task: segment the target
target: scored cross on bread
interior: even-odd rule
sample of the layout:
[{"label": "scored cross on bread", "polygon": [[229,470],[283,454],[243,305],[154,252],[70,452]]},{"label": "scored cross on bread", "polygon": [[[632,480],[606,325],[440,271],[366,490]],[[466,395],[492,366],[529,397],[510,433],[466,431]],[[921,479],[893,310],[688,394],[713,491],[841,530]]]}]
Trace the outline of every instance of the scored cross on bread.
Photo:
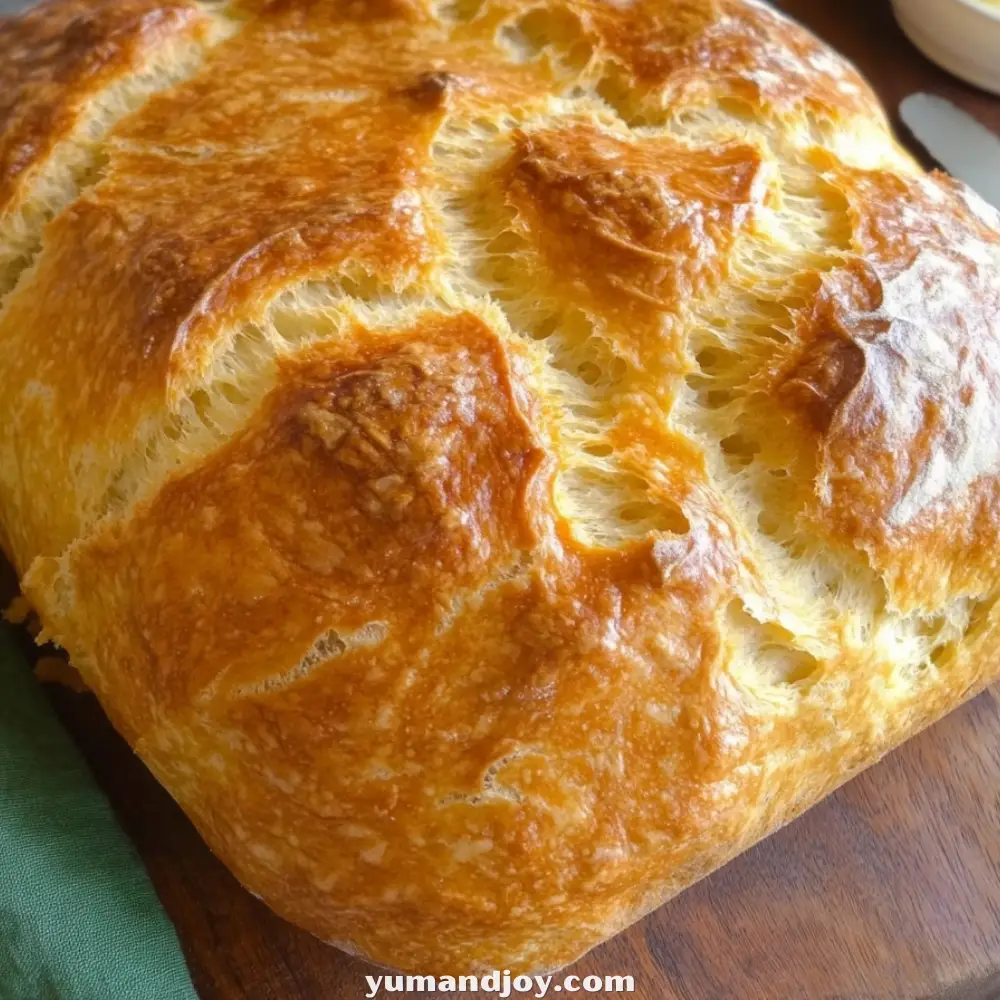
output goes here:
[{"label": "scored cross on bread", "polygon": [[766,5],[738,0],[283,0],[212,5],[148,0],[52,0],[0,26],[0,537],[51,637],[63,645],[111,718],[241,881],[287,918],[372,961],[422,972],[551,969],[567,963],[808,808],[848,778],[1000,676],[998,493],[1000,489],[1000,218],[957,181],[924,174],[897,144],[871,91],[850,66]]}]

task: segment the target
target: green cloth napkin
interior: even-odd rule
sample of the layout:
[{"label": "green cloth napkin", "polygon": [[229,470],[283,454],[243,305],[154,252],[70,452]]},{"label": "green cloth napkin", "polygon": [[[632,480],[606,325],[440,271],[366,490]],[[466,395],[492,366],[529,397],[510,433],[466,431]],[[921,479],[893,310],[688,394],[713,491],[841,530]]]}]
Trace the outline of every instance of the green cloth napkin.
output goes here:
[{"label": "green cloth napkin", "polygon": [[142,864],[67,733],[62,728],[6,628],[0,624],[0,1000],[197,1000],[175,933],[155,894]]}]

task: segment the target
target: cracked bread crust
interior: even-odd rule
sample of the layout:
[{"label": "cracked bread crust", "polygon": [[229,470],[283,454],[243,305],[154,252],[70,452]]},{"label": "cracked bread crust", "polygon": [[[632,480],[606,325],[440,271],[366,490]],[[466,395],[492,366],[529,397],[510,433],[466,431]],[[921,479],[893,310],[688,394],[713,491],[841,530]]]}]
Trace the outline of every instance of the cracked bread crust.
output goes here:
[{"label": "cracked bread crust", "polygon": [[[766,5],[738,0],[638,0],[628,7],[590,0],[326,0],[143,6],[137,23],[202,26],[143,34],[143,71],[109,6],[52,0],[37,14],[1,23],[23,107],[57,107],[0,219],[9,282],[0,306],[0,536],[43,620],[127,738],[241,880],[287,919],[379,963],[427,973],[550,969],[566,964],[781,825],[998,677],[997,495],[1000,490],[1000,219],[959,183],[922,172],[896,144],[873,95],[851,67]],[[59,176],[60,197],[35,196]]]}]

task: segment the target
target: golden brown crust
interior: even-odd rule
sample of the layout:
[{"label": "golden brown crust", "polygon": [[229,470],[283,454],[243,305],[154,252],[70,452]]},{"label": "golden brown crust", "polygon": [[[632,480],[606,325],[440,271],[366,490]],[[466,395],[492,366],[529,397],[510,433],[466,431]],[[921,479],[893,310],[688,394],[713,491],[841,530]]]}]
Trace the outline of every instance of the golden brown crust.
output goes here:
[{"label": "golden brown crust", "polygon": [[1000,233],[969,211],[963,197],[937,178],[905,178],[882,171],[859,171],[840,167],[830,178],[846,195],[854,220],[854,258],[825,278],[812,306],[799,317],[797,356],[777,376],[775,395],[805,417],[817,439],[819,454],[815,498],[807,514],[817,531],[866,550],[874,568],[884,574],[893,602],[908,611],[946,601],[949,594],[987,592],[993,587],[998,526],[994,513],[1000,443],[1000,284],[997,267]]},{"label": "golden brown crust", "polygon": [[598,41],[598,51],[606,54],[624,73],[630,92],[657,91],[661,103],[671,106],[730,97],[745,100],[756,106],[779,109],[806,103],[811,109],[822,113],[857,112],[879,120],[884,115],[875,96],[856,70],[803,29],[776,14],[766,3],[741,0],[682,0],[668,4],[653,0],[642,0],[625,6],[595,0],[584,0],[575,7],[582,22],[591,27]]},{"label": "golden brown crust", "polygon": [[[513,83],[502,70],[475,87],[462,88],[460,74],[438,75],[439,85],[428,100],[426,65],[434,63],[434,45],[444,50],[441,29],[404,20],[360,22],[346,38],[320,34],[321,44],[302,43],[302,10],[294,9],[252,25],[211,53],[203,70],[192,81],[157,95],[116,130],[102,177],[47,229],[45,252],[0,316],[5,384],[21,397],[25,420],[47,426],[52,458],[67,467],[87,466],[74,483],[81,512],[41,498],[32,481],[47,473],[26,468],[38,455],[11,455],[22,467],[13,488],[22,491],[10,545],[23,568],[37,552],[61,550],[82,527],[81,521],[99,514],[127,447],[153,411],[197,383],[226,339],[219,331],[255,314],[279,289],[298,279],[350,266],[390,287],[412,282],[441,249],[421,196],[430,144],[454,96],[511,104],[537,90],[542,71],[525,71]],[[465,76],[476,71],[476,45],[449,54]],[[32,392],[37,372],[46,372],[45,392]],[[29,334],[42,327],[51,333],[43,344]],[[86,318],[70,305],[91,302]],[[393,57],[373,57],[385,45]],[[101,448],[90,445],[99,426]]]},{"label": "golden brown crust", "polygon": [[[137,634],[149,635],[152,645],[129,669],[132,704],[154,703],[132,718],[140,733],[157,714],[171,715],[207,697],[271,682],[283,672],[268,643],[246,643],[249,631],[285,637],[288,671],[305,656],[317,635],[335,626],[350,633],[381,616],[388,621],[403,617],[394,634],[407,634],[451,593],[479,588],[489,565],[515,542],[530,548],[531,525],[519,520],[523,494],[540,457],[507,384],[506,359],[494,336],[473,317],[425,319],[416,329],[391,335],[352,331],[349,343],[318,348],[282,367],[280,382],[253,423],[200,470],[163,488],[147,515],[118,526],[80,555],[105,581],[89,619],[97,623],[118,605],[123,635],[99,628],[94,641],[125,643],[102,652],[99,661],[119,663]],[[117,679],[112,676],[103,687],[113,701]],[[179,591],[175,582],[183,572],[191,585]],[[138,574],[143,597],[132,601]]]},{"label": "golden brown crust", "polygon": [[718,149],[695,151],[671,139],[652,138],[637,142],[588,126],[576,125],[569,128],[515,135],[515,150],[496,185],[516,212],[516,224],[537,248],[558,294],[581,297],[588,311],[612,317],[624,326],[646,327],[665,310],[673,312],[695,297],[706,294],[719,281],[735,237],[765,190],[762,152],[758,147],[736,144]]},{"label": "golden brown crust", "polygon": [[78,124],[86,102],[114,79],[136,71],[147,51],[169,36],[190,32],[202,18],[194,4],[183,0],[164,4],[163,0],[74,0],[60,3],[48,0],[21,16],[0,19],[0,142],[0,214],[9,211],[31,173]]},{"label": "golden brown crust", "polygon": [[[99,533],[72,557],[74,631],[114,670],[99,690],[111,704],[127,704],[131,736],[154,767],[178,776],[188,766],[175,753],[180,740],[199,758],[218,760],[219,787],[198,777],[196,790],[171,779],[170,786],[238,872],[251,872],[233,846],[243,829],[254,830],[254,858],[276,858],[289,829],[297,830],[296,874],[275,870],[274,877],[296,886],[283,901],[276,882],[255,883],[289,913],[314,914],[315,928],[327,938],[350,938],[371,954],[383,953],[391,938],[398,963],[426,963],[426,935],[460,920],[471,938],[442,940],[434,965],[485,963],[518,914],[537,928],[591,900],[595,920],[607,922],[645,882],[640,856],[659,853],[660,838],[685,839],[716,823],[717,784],[743,749],[746,724],[731,689],[710,680],[721,643],[713,620],[724,580],[735,572],[731,540],[703,530],[686,539],[646,541],[623,553],[597,553],[575,544],[551,515],[551,469],[516,399],[528,397],[496,336],[474,317],[460,316],[374,337],[356,330],[344,359],[335,346],[295,362],[245,433],[196,472],[164,488],[152,506],[117,530]],[[288,750],[261,763],[270,779],[225,744],[250,730]],[[648,702],[665,686],[685,693],[684,717],[673,727]],[[581,929],[565,926],[544,946],[583,949]],[[641,789],[655,785],[670,760],[672,793],[651,804]],[[621,741],[643,744],[650,751],[622,772]],[[520,960],[549,965],[554,958],[542,951]],[[351,918],[326,898],[350,900]],[[387,902],[398,915],[380,927]]]},{"label": "golden brown crust", "polygon": [[46,227],[43,248],[0,312],[0,526],[34,603],[115,722],[241,879],[286,917],[383,963],[441,974],[496,967],[530,971],[564,964],[776,828],[997,676],[997,495],[1000,490],[1000,222],[958,183],[920,175],[894,143],[866,85],[809,35],[757,3],[720,0],[428,3],[411,0],[240,3],[241,31],[111,130],[101,177]]}]

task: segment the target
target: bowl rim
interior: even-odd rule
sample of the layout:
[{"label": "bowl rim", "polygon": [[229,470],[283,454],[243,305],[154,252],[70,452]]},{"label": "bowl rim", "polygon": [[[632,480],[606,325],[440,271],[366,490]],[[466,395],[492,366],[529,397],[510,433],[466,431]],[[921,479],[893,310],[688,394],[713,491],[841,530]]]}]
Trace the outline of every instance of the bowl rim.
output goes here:
[{"label": "bowl rim", "polygon": [[973,10],[981,14],[995,22],[1000,26],[1000,5],[987,6],[985,2],[981,2],[981,0],[954,0],[969,9]]},{"label": "bowl rim", "polygon": [[1000,7],[992,11],[976,0],[892,0],[898,23],[910,40],[924,55],[951,75],[988,93],[1000,96],[1000,68],[995,56],[1000,47]]}]

